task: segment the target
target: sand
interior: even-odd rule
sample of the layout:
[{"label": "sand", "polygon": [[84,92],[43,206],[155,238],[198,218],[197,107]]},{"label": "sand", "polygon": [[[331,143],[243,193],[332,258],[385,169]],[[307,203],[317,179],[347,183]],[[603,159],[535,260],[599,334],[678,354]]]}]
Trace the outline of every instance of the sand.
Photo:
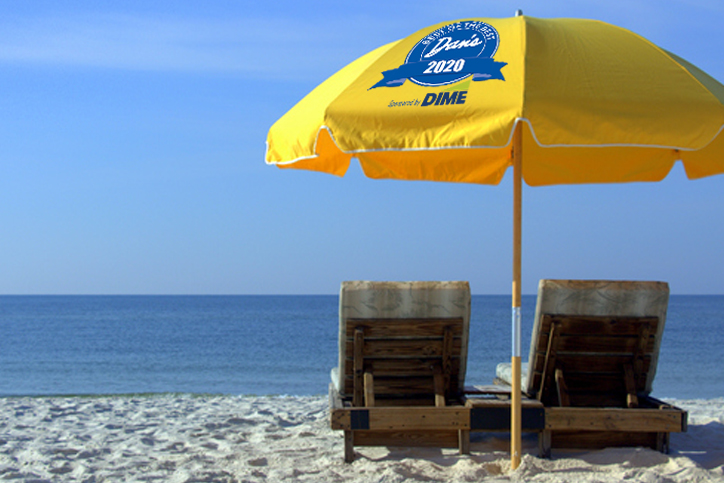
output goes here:
[{"label": "sand", "polygon": [[508,460],[506,435],[474,434],[470,456],[459,456],[455,450],[395,448],[358,448],[355,463],[344,464],[342,434],[329,429],[327,397],[261,397],[160,395],[156,396],[20,398],[0,398],[0,480],[20,481],[81,482],[255,482],[260,481],[369,482],[463,482],[467,481],[586,482],[642,481],[647,483],[724,481],[724,399],[671,401],[689,411],[689,432],[671,435],[672,454],[666,455],[642,448],[622,448],[591,451],[554,451],[552,460],[536,458],[536,439],[526,437],[524,443],[525,456],[520,467],[511,473]]}]

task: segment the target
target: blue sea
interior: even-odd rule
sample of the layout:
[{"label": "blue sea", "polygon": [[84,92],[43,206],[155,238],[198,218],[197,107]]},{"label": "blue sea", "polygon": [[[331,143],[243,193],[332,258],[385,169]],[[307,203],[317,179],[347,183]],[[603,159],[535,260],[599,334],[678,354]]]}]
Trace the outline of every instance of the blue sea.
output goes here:
[{"label": "blue sea", "polygon": [[[337,362],[338,296],[0,296],[0,396],[33,395],[97,395],[151,393],[189,393],[246,395],[314,395],[327,393],[330,370]],[[671,296],[653,395],[662,398],[711,398],[724,397],[724,296]],[[473,296],[467,384],[492,384],[496,363],[510,361],[510,296]],[[526,357],[535,306],[535,296],[523,297],[523,352]]]}]

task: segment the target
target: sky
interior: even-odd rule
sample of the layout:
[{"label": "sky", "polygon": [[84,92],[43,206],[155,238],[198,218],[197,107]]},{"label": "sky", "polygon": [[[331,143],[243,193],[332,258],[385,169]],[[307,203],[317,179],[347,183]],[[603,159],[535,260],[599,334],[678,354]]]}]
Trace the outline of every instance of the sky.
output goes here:
[{"label": "sky", "polygon": [[[361,55],[438,22],[477,17],[509,17],[519,8],[529,16],[594,18],[630,29],[724,81],[724,4],[719,0],[613,0],[404,2],[260,1],[4,1],[0,8],[0,294],[336,294],[342,280],[469,280],[473,294],[510,294],[512,275],[512,180],[509,172],[499,186],[369,180],[355,163],[344,178],[298,170],[282,170],[264,163],[266,133],[274,122],[324,79]],[[541,278],[662,280],[669,282],[672,294],[724,294],[724,175],[689,182],[678,164],[664,182],[617,185],[523,187],[523,293],[534,294]]]}]

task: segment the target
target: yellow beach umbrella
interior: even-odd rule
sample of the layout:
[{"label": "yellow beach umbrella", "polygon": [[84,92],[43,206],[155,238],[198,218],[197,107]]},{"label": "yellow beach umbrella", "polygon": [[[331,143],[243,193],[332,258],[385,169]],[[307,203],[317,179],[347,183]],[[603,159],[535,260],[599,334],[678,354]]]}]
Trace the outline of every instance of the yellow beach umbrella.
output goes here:
[{"label": "yellow beach umbrella", "polygon": [[512,467],[517,468],[520,458],[520,267],[522,179],[531,186],[583,183],[610,183],[663,180],[678,159],[682,162],[690,180],[724,172],[724,86],[690,63],[627,30],[598,21],[577,19],[543,19],[521,16],[500,19],[484,18],[444,22],[421,30],[401,40],[383,46],[352,62],[317,87],[272,126],[267,137],[266,162],[284,168],[306,169],[344,175],[353,156],[358,159],[367,177],[491,184],[498,184],[509,167],[514,166],[513,348],[513,388],[511,448]]}]

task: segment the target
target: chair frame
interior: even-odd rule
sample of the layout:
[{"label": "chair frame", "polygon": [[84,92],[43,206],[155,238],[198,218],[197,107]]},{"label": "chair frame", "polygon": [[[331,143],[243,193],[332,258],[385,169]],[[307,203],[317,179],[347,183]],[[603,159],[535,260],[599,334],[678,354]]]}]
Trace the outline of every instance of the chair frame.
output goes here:
[{"label": "chair frame", "polygon": [[[600,448],[612,446],[646,446],[668,454],[671,432],[687,431],[687,412],[650,396],[649,392],[656,365],[668,298],[668,285],[658,282],[558,281],[542,280],[539,292],[538,309],[530,353],[527,395],[542,402],[545,407],[545,430],[541,435],[542,456],[549,456],[551,447],[580,448]],[[587,297],[604,299],[594,313],[550,313],[541,299],[544,287],[590,291]],[[636,290],[645,292],[652,299],[651,306],[663,305],[656,316],[653,309],[622,309],[636,297]],[[629,300],[618,305],[619,314],[603,314],[607,302],[616,305],[618,298]],[[567,300],[560,306],[577,304]]]},{"label": "chair frame", "polygon": [[457,447],[462,455],[469,453],[470,411],[465,406],[462,388],[458,388],[458,373],[463,321],[461,317],[435,318],[347,319],[346,354],[351,354],[347,361],[345,383],[349,396],[342,396],[334,385],[330,385],[331,428],[345,431],[345,462],[354,460],[354,446],[418,446]]}]

